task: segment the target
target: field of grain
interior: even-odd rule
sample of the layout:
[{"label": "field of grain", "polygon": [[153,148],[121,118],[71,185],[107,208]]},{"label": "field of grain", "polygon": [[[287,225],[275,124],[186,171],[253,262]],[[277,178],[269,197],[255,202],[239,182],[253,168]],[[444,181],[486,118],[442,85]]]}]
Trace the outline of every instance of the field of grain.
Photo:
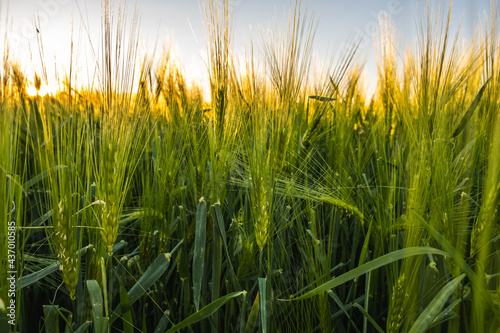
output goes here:
[{"label": "field of grain", "polygon": [[[368,100],[361,77],[362,68],[356,60],[355,42],[319,74],[312,75],[311,52],[314,39],[314,19],[298,1],[282,32],[249,44],[243,66],[236,66],[231,47],[231,20],[228,2],[204,2],[209,40],[207,63],[211,101],[204,100],[201,89],[189,86],[175,63],[165,54],[161,61],[134,56],[136,41],[115,30],[109,11],[103,15],[99,89],[76,89],[69,78],[61,91],[53,95],[27,94],[28,79],[6,49],[1,62],[0,99],[0,332],[388,332],[500,332],[500,62],[500,44],[495,7],[465,47],[450,29],[449,12],[424,14],[417,43],[403,55],[395,55],[394,30],[382,20],[378,83],[374,97]],[[34,88],[39,91],[44,73],[38,72]],[[139,78],[129,68],[141,68]]]}]

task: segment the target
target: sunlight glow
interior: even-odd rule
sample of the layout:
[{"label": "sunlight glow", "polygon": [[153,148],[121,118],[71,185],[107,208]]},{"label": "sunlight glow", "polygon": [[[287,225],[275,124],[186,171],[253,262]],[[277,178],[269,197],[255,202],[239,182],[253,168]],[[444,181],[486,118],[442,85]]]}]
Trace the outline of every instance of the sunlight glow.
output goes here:
[{"label": "sunlight glow", "polygon": [[48,84],[42,84],[38,93],[34,85],[29,85],[26,89],[27,94],[31,97],[34,97],[38,95],[40,96],[55,95],[59,90],[59,88],[57,84],[50,83]]}]

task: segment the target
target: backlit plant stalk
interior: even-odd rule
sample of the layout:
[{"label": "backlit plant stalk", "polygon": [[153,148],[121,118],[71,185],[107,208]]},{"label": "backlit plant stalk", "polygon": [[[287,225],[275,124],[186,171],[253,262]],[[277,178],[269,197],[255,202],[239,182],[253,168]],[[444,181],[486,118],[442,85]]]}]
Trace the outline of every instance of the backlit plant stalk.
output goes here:
[{"label": "backlit plant stalk", "polygon": [[230,29],[232,24],[229,9],[229,1],[224,0],[221,5],[214,0],[203,1],[207,24],[209,45],[208,43],[208,55],[211,98],[211,102],[214,113],[215,130],[217,143],[222,141],[224,125],[228,103],[228,93],[230,56]]}]

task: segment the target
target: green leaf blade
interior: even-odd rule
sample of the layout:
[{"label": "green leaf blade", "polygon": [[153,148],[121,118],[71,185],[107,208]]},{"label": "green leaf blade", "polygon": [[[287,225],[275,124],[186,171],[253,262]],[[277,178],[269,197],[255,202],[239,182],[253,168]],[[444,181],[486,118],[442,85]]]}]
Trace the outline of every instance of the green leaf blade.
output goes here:
[{"label": "green leaf blade", "polygon": [[473,114],[479,104],[480,101],[487,85],[491,78],[489,78],[483,85],[480,89],[478,93],[466,112],[462,118],[459,124],[452,135],[452,139],[453,138],[457,136],[463,131]]},{"label": "green leaf blade", "polygon": [[413,325],[409,333],[413,333],[424,332],[429,328],[433,321],[439,313],[446,302],[455,291],[458,287],[465,276],[465,273],[462,274],[446,284],[441,290],[433,299],[431,302],[424,310],[417,319]]},{"label": "green leaf blade", "polygon": [[229,301],[247,292],[245,291],[239,291],[224,296],[214,301],[209,304],[174,326],[165,333],[172,333],[178,331],[183,328],[193,325],[198,322],[210,316],[216,312],[220,307]]},{"label": "green leaf blade", "polygon": [[88,280],[86,283],[89,296],[91,302],[93,319],[94,327],[94,333],[103,333],[107,331],[108,322],[108,318],[103,316],[103,311],[104,305],[101,288],[96,280]]},{"label": "green leaf blade", "polygon": [[[352,280],[371,271],[396,261],[411,256],[429,254],[439,254],[445,256],[449,256],[447,253],[441,250],[429,247],[413,247],[404,249],[397,250],[382,256],[355,268],[339,276],[296,298],[290,300],[304,300],[334,288],[350,280]],[[289,300],[281,300],[284,301],[291,301]]]},{"label": "green leaf blade", "polygon": [[201,198],[198,205],[196,215],[196,229],[193,262],[193,295],[196,311],[198,311],[200,307],[201,289],[203,280],[204,266],[205,262],[206,240],[206,224],[207,204],[205,200]]}]

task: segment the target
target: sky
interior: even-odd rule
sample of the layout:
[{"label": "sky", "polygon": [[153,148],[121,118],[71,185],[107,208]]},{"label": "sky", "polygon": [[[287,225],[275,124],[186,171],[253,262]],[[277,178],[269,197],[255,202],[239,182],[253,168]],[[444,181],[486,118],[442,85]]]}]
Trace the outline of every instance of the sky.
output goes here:
[{"label": "sky", "polygon": [[[0,39],[7,34],[12,54],[31,79],[34,72],[41,72],[40,58],[44,59],[49,82],[53,85],[69,69],[71,61],[71,40],[74,48],[73,67],[76,71],[80,83],[89,82],[93,76],[94,54],[98,54],[101,19],[101,0],[1,0]],[[379,15],[385,13],[396,30],[401,51],[405,46],[415,46],[418,14],[425,12],[427,0],[308,0],[308,14],[318,20],[313,49],[314,58],[319,62],[328,60],[332,54],[339,54],[356,40],[361,40],[358,56],[359,61],[365,63],[365,78],[369,87],[374,85],[377,68],[376,55],[373,45],[379,40],[378,21]],[[135,7],[140,19],[141,50],[150,52],[156,49],[159,55],[163,45],[168,45],[179,62],[187,79],[207,87],[205,23],[202,0],[138,0],[125,3],[130,24]],[[282,23],[290,7],[290,0],[227,0],[234,17],[232,40],[234,55],[241,55],[251,36],[258,45],[266,31],[275,27],[274,22]],[[490,15],[490,0],[455,0],[453,4],[452,21],[455,29],[461,23],[463,37],[470,37],[474,28],[481,22],[484,15]],[[429,0],[432,7],[448,8],[449,0]],[[43,53],[38,46],[37,36],[42,39]],[[37,33],[34,26],[35,20],[39,29]],[[4,41],[0,48],[6,47]]]}]

